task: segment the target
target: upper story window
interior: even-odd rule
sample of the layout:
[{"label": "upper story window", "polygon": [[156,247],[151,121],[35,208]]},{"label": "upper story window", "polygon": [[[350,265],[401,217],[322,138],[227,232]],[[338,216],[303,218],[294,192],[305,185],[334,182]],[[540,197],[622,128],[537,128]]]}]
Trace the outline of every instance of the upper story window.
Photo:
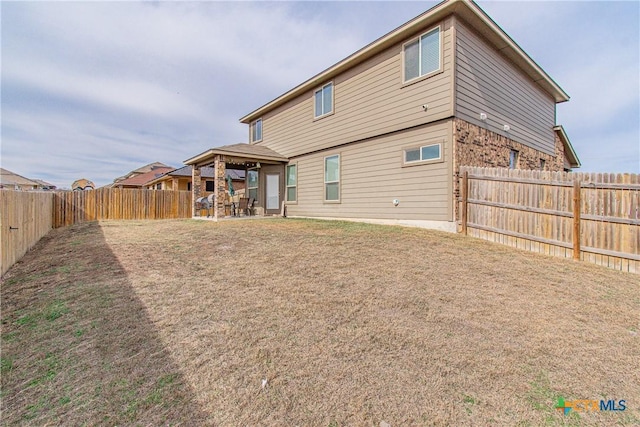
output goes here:
[{"label": "upper story window", "polygon": [[440,31],[440,27],[436,27],[416,39],[405,44],[403,48],[404,54],[404,81],[406,82],[422,76],[430,74],[439,70],[441,66]]},{"label": "upper story window", "polygon": [[255,142],[263,140],[262,139],[262,119],[257,119],[256,121],[252,122],[250,126],[251,128],[251,142]]},{"label": "upper story window", "polygon": [[314,117],[317,118],[328,114],[333,111],[333,83],[328,83],[321,88],[316,90],[314,95],[315,101]]}]

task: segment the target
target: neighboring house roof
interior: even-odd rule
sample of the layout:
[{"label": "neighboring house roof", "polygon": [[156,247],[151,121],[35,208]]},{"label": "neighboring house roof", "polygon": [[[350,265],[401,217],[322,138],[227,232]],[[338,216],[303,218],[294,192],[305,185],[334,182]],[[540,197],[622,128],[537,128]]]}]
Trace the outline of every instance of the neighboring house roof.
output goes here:
[{"label": "neighboring house roof", "polygon": [[288,158],[280,154],[275,151],[263,146],[244,143],[228,145],[210,149],[191,158],[184,161],[185,164],[190,165],[196,164],[202,161],[208,160],[213,156],[217,154],[234,157],[249,158],[258,161],[266,161],[287,162]]},{"label": "neighboring house roof", "polygon": [[467,0],[446,0],[359,50],[351,55],[266,104],[241,118],[240,122],[249,123],[269,111],[316,87],[343,72],[361,63],[395,44],[400,43],[413,34],[420,28],[442,20],[447,16],[453,13],[460,17],[473,28],[485,37],[503,54],[518,66],[534,81],[553,97],[556,103],[568,101],[570,96],[530,57],[473,1]]},{"label": "neighboring house roof", "polygon": [[171,166],[164,164],[160,162],[155,162],[148,164],[132,171],[129,173],[133,173],[140,174],[146,173],[158,168],[171,168]]},{"label": "neighboring house roof", "polygon": [[20,175],[3,168],[0,168],[0,183],[4,186],[12,185],[25,186],[39,186],[39,184],[35,181],[24,177]]},{"label": "neighboring house roof", "polygon": [[578,168],[582,165],[564,129],[562,125],[558,125],[553,128],[556,133],[562,142],[564,147],[565,158],[569,164],[572,168]]},{"label": "neighboring house roof", "polygon": [[40,186],[44,188],[55,189],[56,187],[56,186],[45,181],[38,179],[36,179],[32,180],[39,184],[39,186]]},{"label": "neighboring house roof", "polygon": [[80,179],[75,181],[74,181],[71,186],[72,190],[77,190],[75,189],[84,190],[88,188],[93,189],[95,189],[95,184],[91,181],[87,179],[83,178]]},{"label": "neighboring house roof", "polygon": [[[188,165],[183,167],[167,172],[148,182],[144,185],[151,185],[173,177],[179,177],[192,178],[192,166]],[[240,181],[240,180],[244,181],[246,173],[242,170],[226,169],[226,177],[230,176],[232,180]],[[200,167],[201,178],[213,178],[215,171],[213,167]]]},{"label": "neighboring house roof", "polygon": [[107,185],[104,187],[112,187],[124,180],[131,178],[135,176],[143,174],[159,168],[173,168],[167,165],[160,162],[154,162],[131,171],[124,175],[115,179],[114,179],[113,183]]},{"label": "neighboring house roof", "polygon": [[151,181],[175,169],[174,168],[168,167],[157,167],[152,170],[145,173],[139,174],[121,181],[116,182],[111,186],[116,187],[141,187]]}]

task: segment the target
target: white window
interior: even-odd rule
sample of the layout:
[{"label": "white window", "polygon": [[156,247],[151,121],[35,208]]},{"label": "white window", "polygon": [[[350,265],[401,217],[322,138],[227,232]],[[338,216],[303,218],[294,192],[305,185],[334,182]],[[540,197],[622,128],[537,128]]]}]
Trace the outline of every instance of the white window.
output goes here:
[{"label": "white window", "polygon": [[439,70],[441,66],[440,50],[440,27],[436,27],[416,39],[409,42],[404,45],[404,82],[409,81],[422,76],[430,74]]},{"label": "white window", "polygon": [[515,169],[518,167],[519,153],[517,150],[510,150],[509,164],[509,168],[511,169]]},{"label": "white window", "polygon": [[248,198],[252,198],[257,201],[258,189],[258,178],[259,174],[258,170],[254,169],[255,170],[247,170],[247,194]]},{"label": "white window", "polygon": [[286,169],[286,200],[289,202],[293,202],[297,201],[297,165],[288,165]]},{"label": "white window", "polygon": [[321,88],[316,90],[314,95],[315,99],[315,110],[314,117],[318,117],[326,115],[333,111],[333,83],[328,83]]},{"label": "white window", "polygon": [[261,141],[262,139],[262,119],[259,119],[251,123],[251,141],[254,142]]},{"label": "white window", "polygon": [[437,143],[419,147],[406,149],[404,151],[404,163],[407,164],[418,162],[437,161],[442,160],[442,150],[441,143]]},{"label": "white window", "polygon": [[340,201],[340,155],[334,155],[332,156],[325,157],[324,162],[324,169],[325,201]]}]

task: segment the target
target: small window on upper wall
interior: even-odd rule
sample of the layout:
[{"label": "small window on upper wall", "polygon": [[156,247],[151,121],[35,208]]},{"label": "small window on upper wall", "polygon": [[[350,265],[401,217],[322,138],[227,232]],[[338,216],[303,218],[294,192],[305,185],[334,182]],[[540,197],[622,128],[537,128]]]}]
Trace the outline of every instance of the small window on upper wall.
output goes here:
[{"label": "small window on upper wall", "polygon": [[316,90],[314,94],[315,107],[314,110],[314,117],[317,118],[328,114],[333,112],[333,83],[328,83],[321,88]]},{"label": "small window on upper wall", "polygon": [[403,46],[404,58],[404,80],[405,82],[436,72],[441,68],[440,27],[436,27],[418,38],[407,43]]},{"label": "small window on upper wall", "polygon": [[410,164],[428,162],[437,162],[442,160],[442,148],[441,143],[434,143],[436,144],[431,144],[413,148],[409,148],[404,150],[404,164]]},{"label": "small window on upper wall", "polygon": [[262,139],[262,119],[259,119],[251,123],[251,142],[255,142],[263,140]]},{"label": "small window on upper wall", "polygon": [[210,192],[214,192],[214,181],[207,180],[205,184],[205,191]]},{"label": "small window on upper wall", "polygon": [[545,159],[542,159],[541,157],[540,162],[540,170],[545,170],[546,163]]},{"label": "small window on upper wall", "polygon": [[516,169],[518,166],[519,156],[519,152],[516,150],[511,149],[513,150],[510,150],[509,164],[509,168],[512,169]]}]

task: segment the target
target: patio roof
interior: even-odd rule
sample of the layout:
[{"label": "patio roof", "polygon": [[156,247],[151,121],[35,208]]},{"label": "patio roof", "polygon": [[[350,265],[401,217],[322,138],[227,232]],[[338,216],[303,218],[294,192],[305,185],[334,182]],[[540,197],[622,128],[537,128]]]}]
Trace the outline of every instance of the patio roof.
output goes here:
[{"label": "patio roof", "polygon": [[221,155],[229,158],[235,162],[241,161],[264,162],[288,162],[288,158],[266,147],[253,144],[240,143],[213,148],[184,161],[185,165],[194,165],[197,167],[209,165],[213,162],[216,155]]}]

